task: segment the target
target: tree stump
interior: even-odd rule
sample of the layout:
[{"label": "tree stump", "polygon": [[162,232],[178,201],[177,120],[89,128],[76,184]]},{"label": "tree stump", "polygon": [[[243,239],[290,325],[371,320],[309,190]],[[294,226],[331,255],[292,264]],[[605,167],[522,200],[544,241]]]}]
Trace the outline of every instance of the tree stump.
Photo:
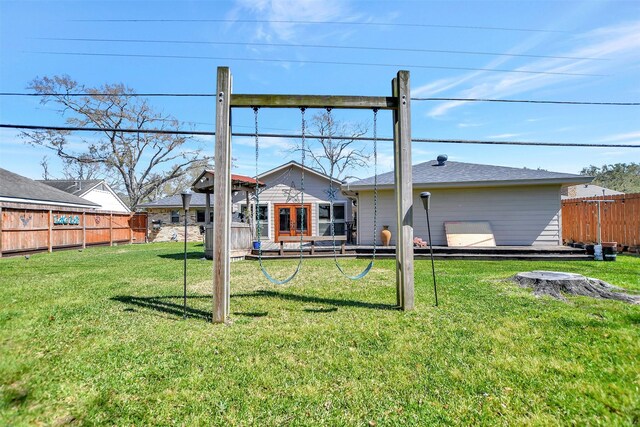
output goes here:
[{"label": "tree stump", "polygon": [[533,289],[533,293],[538,296],[547,295],[566,302],[567,301],[563,294],[567,294],[585,296],[596,298],[611,299],[619,300],[633,304],[640,304],[640,295],[631,295],[620,292],[626,290],[614,286],[598,279],[585,277],[579,274],[571,273],[547,271],[520,272],[510,279],[519,284],[519,286]]}]

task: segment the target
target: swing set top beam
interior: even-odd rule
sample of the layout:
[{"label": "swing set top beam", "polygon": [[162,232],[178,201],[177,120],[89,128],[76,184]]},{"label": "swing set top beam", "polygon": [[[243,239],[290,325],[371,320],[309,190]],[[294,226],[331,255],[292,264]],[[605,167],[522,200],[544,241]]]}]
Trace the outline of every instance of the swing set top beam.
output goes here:
[{"label": "swing set top beam", "polygon": [[325,108],[348,109],[365,109],[396,110],[398,105],[396,97],[349,96],[317,95],[285,95],[263,94],[232,94],[230,100],[230,107],[235,108],[251,108],[255,107],[264,108]]}]

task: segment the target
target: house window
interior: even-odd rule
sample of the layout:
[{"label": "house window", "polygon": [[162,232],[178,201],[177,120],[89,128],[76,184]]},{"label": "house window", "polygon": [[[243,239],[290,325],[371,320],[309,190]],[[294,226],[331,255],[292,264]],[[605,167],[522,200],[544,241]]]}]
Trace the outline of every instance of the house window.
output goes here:
[{"label": "house window", "polygon": [[[331,206],[330,204],[318,204],[318,235],[331,236],[331,214],[330,210]],[[345,204],[341,203],[334,203],[333,207],[334,225],[334,229],[335,235],[346,235]]]},{"label": "house window", "polygon": [[[260,237],[268,237],[269,233],[269,221],[268,204],[260,204],[257,214],[260,227]],[[247,208],[246,204],[242,204],[240,207],[244,218],[250,218],[251,214],[247,212]]]},{"label": "house window", "polygon": [[[196,213],[196,221],[199,223],[204,223],[206,218],[205,213],[206,213],[205,210],[197,210]],[[210,217],[209,222],[213,223],[213,209],[210,209]]]},{"label": "house window", "polygon": [[180,223],[180,214],[178,210],[172,210],[171,213],[171,223],[175,224],[176,223]]}]

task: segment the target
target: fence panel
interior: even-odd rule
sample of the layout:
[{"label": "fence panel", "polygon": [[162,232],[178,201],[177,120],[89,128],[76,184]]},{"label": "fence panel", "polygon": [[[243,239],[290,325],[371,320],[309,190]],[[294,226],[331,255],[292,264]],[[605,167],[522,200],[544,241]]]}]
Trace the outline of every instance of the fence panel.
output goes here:
[{"label": "fence panel", "polygon": [[129,214],[123,213],[87,212],[69,210],[52,210],[42,207],[0,207],[0,257],[4,254],[60,249],[72,247],[82,247],[90,245],[98,245],[111,244],[115,242],[146,242],[146,233],[147,217],[146,213]]},{"label": "fence panel", "polygon": [[600,225],[603,242],[617,242],[619,246],[640,247],[640,193],[622,195],[593,197],[562,200],[562,225],[564,241],[572,240],[577,242],[590,243],[598,241],[597,221],[598,213],[598,203],[592,203],[597,200],[606,200],[611,202],[600,202]]}]

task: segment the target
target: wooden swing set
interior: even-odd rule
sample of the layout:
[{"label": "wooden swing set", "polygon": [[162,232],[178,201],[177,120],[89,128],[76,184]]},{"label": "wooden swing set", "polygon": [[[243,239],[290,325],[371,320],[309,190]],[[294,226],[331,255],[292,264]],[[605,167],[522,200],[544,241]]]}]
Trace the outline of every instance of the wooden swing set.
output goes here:
[{"label": "wooden swing set", "polygon": [[392,95],[388,97],[353,96],[296,95],[250,94],[231,94],[232,76],[228,67],[217,67],[217,88],[215,149],[214,214],[213,249],[213,323],[224,323],[228,318],[230,309],[230,238],[232,203],[231,172],[231,108],[301,108],[393,110],[394,170],[397,227],[396,250],[396,303],[399,308],[406,311],[414,309],[413,229],[413,211],[411,148],[410,71],[398,71],[397,76],[392,79]]}]

